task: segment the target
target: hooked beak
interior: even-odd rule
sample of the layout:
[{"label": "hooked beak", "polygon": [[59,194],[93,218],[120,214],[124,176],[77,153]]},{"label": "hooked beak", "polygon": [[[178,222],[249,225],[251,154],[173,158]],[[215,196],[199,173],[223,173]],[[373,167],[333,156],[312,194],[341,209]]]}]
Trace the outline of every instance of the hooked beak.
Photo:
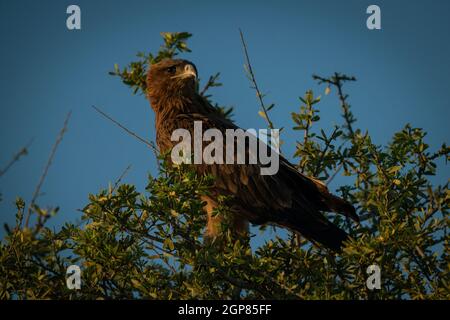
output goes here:
[{"label": "hooked beak", "polygon": [[173,78],[185,78],[194,77],[195,79],[197,78],[197,74],[194,66],[190,64],[186,64],[184,68],[184,72],[183,73],[172,77]]}]

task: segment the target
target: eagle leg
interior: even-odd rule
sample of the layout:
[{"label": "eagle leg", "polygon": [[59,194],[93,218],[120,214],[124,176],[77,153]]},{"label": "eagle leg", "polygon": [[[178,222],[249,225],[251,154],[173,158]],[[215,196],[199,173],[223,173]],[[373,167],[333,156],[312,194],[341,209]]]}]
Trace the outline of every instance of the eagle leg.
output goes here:
[{"label": "eagle leg", "polygon": [[[217,237],[221,234],[222,227],[220,226],[227,221],[224,220],[227,218],[219,214],[213,214],[214,210],[217,206],[217,202],[213,199],[207,196],[203,196],[201,200],[207,203],[204,207],[207,214],[207,224],[205,232],[205,238],[213,239]],[[236,214],[232,214],[231,219],[229,223],[232,233],[240,237],[248,237],[249,229],[249,222],[245,219]]]}]

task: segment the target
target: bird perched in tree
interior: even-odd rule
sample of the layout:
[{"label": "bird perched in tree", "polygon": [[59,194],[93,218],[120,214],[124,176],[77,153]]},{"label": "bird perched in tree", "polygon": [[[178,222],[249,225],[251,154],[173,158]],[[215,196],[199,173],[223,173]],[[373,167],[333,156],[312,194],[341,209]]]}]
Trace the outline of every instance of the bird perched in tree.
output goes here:
[{"label": "bird perched in tree", "polygon": [[[271,224],[283,227],[299,233],[306,238],[319,243],[335,251],[340,251],[343,241],[348,238],[348,234],[327,220],[322,212],[335,212],[349,217],[356,221],[359,220],[352,205],[340,198],[331,194],[323,183],[301,173],[290,163],[280,155],[278,172],[273,175],[261,175],[260,164],[192,164],[198,174],[210,174],[216,178],[210,195],[203,197],[208,218],[205,237],[216,237],[220,232],[220,224],[223,218],[212,213],[217,204],[217,196],[222,195],[232,195],[232,203],[230,207],[233,217],[229,225],[236,233],[245,234],[248,230],[249,222],[256,225]],[[197,70],[194,64],[185,60],[165,59],[151,66],[147,75],[147,94],[152,108],[156,115],[156,141],[161,152],[169,152],[177,142],[171,141],[173,131],[181,128],[193,133],[195,121],[201,121],[203,130],[214,128],[224,133],[226,129],[238,129],[236,125],[219,114],[216,109],[203,97],[198,92],[196,82]]]}]

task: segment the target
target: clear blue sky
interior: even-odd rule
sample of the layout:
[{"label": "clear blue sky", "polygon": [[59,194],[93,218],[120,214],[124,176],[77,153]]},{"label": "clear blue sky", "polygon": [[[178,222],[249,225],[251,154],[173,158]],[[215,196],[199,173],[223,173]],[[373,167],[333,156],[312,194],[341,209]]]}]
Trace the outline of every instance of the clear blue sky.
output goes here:
[{"label": "clear blue sky", "polygon": [[[144,96],[136,96],[116,78],[107,74],[116,62],[122,66],[133,60],[138,51],[155,52],[161,43],[160,31],[187,31],[195,34],[188,44],[194,52],[182,56],[196,63],[202,80],[220,70],[223,87],[213,89],[214,99],[221,104],[235,106],[235,120],[242,127],[263,128],[265,123],[257,114],[258,104],[243,71],[244,60],[238,32],[239,27],[244,31],[259,85],[268,94],[267,101],[276,103],[272,118],[278,127],[284,126],[285,154],[292,156],[299,133],[291,130],[290,112],[299,109],[298,97],[311,88],[323,95],[323,87],[318,87],[311,78],[312,74],[328,75],[337,71],[357,76],[358,82],[346,87],[359,127],[370,131],[376,143],[383,144],[407,122],[429,131],[428,141],[434,149],[449,138],[450,43],[448,39],[450,28],[450,1],[442,1],[222,1],[16,1],[0,2],[0,91],[1,95],[0,138],[0,168],[5,165],[15,152],[34,138],[29,155],[23,158],[0,179],[0,222],[14,222],[14,201],[18,195],[29,201],[45,165],[51,148],[68,111],[73,111],[68,131],[58,151],[42,190],[45,194],[38,199],[42,206],[61,206],[61,213],[53,223],[69,220],[75,221],[81,214],[75,210],[86,205],[88,194],[97,192],[115,180],[130,163],[133,167],[123,182],[136,184],[139,190],[144,190],[148,172],[156,173],[154,156],[142,143],[132,138],[91,109],[91,105],[97,105],[131,129],[150,140],[155,137],[153,114]],[[335,92],[322,101],[322,117],[325,131],[340,118]],[[382,9],[382,31],[369,31],[366,27],[366,7],[377,3]],[[66,7],[77,3],[82,9],[82,31],[66,30]],[[445,181],[449,176],[448,166],[435,181]]]}]

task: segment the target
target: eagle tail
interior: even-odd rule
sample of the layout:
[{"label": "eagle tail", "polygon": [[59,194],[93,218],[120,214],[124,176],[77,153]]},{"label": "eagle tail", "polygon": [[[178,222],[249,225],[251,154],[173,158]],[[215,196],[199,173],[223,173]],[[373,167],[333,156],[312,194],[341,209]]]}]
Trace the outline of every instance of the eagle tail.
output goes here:
[{"label": "eagle tail", "polygon": [[310,221],[307,228],[302,224],[297,224],[295,229],[300,232],[301,235],[314,242],[316,242],[336,252],[341,252],[344,241],[349,239],[349,235],[343,230],[337,227],[333,224],[331,222],[317,221],[316,222]]},{"label": "eagle tail", "polygon": [[304,176],[314,183],[317,189],[320,193],[322,198],[329,210],[343,215],[348,217],[359,223],[360,221],[355,209],[352,205],[343,199],[334,195],[330,193],[326,185],[321,181],[317,179],[310,177]]},{"label": "eagle tail", "polygon": [[303,214],[292,212],[290,216],[289,222],[284,225],[287,227],[298,232],[307,239],[320,244],[336,252],[340,252],[344,241],[348,240],[349,236],[346,232],[329,221],[319,212],[314,213],[310,212]]},{"label": "eagle tail", "polygon": [[328,206],[330,207],[331,211],[341,214],[352,219],[356,222],[359,223],[360,221],[355,209],[351,204],[344,200],[334,195],[330,194],[329,193],[328,202]]}]

